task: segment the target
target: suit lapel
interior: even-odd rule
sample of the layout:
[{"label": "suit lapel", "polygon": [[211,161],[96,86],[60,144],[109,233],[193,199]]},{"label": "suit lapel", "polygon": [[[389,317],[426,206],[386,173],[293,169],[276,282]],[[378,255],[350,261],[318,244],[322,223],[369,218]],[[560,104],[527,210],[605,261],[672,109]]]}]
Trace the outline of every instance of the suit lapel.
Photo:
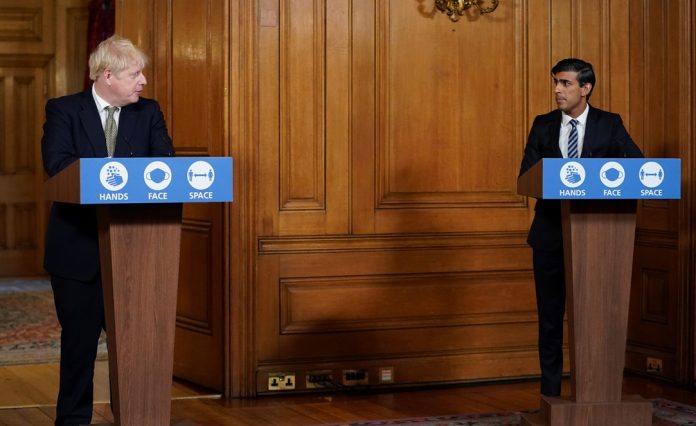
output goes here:
[{"label": "suit lapel", "polygon": [[[81,104],[79,115],[83,126],[89,138],[90,143],[97,158],[108,156],[107,152],[103,127],[101,121],[91,90],[85,91]],[[131,136],[137,122],[138,115],[134,105],[129,105],[122,108],[119,117],[115,156],[128,156],[130,150]]]},{"label": "suit lapel", "polygon": [[549,128],[548,140],[550,141],[551,145],[551,149],[553,153],[553,158],[562,158],[563,156],[559,144],[560,132],[562,117],[560,110],[556,110],[553,120]]},{"label": "suit lapel", "polygon": [[593,150],[593,145],[596,141],[597,129],[597,123],[599,116],[596,109],[590,106],[587,117],[582,150],[581,157],[590,157],[590,154]]},{"label": "suit lapel", "polygon": [[107,152],[104,133],[99,114],[97,110],[95,102],[92,96],[91,90],[86,90],[84,94],[81,104],[79,113],[80,119],[94,151],[95,157],[107,157]]},{"label": "suit lapel", "polygon": [[137,120],[137,113],[131,104],[122,108],[120,114],[118,127],[116,151],[121,156],[128,156],[130,151],[132,150],[131,144],[133,143],[131,136]]}]

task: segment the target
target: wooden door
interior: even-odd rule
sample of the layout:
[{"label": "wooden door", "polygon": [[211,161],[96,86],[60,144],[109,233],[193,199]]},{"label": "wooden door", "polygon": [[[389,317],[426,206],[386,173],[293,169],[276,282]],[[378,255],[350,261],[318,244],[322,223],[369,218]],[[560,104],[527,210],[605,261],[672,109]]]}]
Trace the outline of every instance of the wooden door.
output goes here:
[{"label": "wooden door", "polygon": [[43,169],[41,159],[40,143],[44,104],[49,95],[54,47],[55,10],[53,2],[48,0],[5,0],[0,3],[0,201],[0,276],[22,276],[43,274],[43,254],[46,207],[42,197]]},{"label": "wooden door", "polygon": [[2,152],[2,159],[0,179],[0,218],[0,270],[3,276],[15,276],[38,275],[42,273],[44,222],[45,208],[41,188],[43,180],[43,173],[39,141],[41,137],[40,131],[43,120],[43,106],[47,64],[26,62],[19,58],[14,64],[0,63],[0,133],[0,148]]},{"label": "wooden door", "polygon": [[47,209],[43,194],[44,173],[41,157],[41,142],[45,103],[48,98],[62,95],[82,89],[82,78],[86,64],[86,44],[87,0],[3,0],[0,4],[0,201],[0,276],[29,276],[43,275],[43,254]]}]

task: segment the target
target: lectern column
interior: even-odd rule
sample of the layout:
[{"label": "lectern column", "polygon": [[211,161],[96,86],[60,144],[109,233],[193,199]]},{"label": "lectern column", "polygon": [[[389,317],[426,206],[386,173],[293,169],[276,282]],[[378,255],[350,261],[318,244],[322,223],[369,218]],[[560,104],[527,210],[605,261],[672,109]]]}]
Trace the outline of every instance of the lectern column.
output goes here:
[{"label": "lectern column", "polygon": [[112,405],[116,425],[143,425],[162,426],[170,424],[172,374],[182,210],[182,204],[114,204],[98,206],[99,238],[108,342]]},{"label": "lectern column", "polygon": [[563,200],[562,205],[563,231],[569,335],[571,376],[571,398],[542,398],[540,416],[525,416],[522,425],[583,426],[650,426],[652,422],[652,406],[650,402],[639,397],[622,398],[622,387],[635,233],[636,200]]}]

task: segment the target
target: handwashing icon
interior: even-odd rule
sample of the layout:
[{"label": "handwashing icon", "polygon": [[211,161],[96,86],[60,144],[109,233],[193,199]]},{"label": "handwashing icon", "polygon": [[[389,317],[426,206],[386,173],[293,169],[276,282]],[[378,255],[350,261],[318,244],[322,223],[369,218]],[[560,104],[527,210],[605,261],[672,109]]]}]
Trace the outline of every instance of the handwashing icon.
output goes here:
[{"label": "handwashing icon", "polygon": [[560,173],[560,178],[562,183],[567,187],[572,188],[576,188],[582,185],[585,180],[586,172],[584,168],[580,163],[573,161],[565,163],[561,168]]},{"label": "handwashing icon", "polygon": [[109,191],[119,191],[128,183],[128,172],[124,165],[116,161],[110,161],[102,166],[99,175],[102,186]]},{"label": "handwashing icon", "polygon": [[570,183],[573,184],[579,182],[582,178],[576,167],[569,166],[566,171],[566,173],[565,180]]}]

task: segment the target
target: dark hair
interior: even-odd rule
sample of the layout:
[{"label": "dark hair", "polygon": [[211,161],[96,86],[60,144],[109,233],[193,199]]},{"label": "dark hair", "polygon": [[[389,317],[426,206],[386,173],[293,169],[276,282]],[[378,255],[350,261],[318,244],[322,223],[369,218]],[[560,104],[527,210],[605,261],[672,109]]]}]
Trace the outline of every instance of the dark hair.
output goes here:
[{"label": "dark hair", "polygon": [[577,79],[581,87],[588,83],[592,86],[587,96],[588,100],[595,86],[595,82],[596,80],[592,65],[588,62],[575,58],[568,58],[560,61],[552,68],[551,73],[554,75],[560,72],[572,71],[577,73]]}]

